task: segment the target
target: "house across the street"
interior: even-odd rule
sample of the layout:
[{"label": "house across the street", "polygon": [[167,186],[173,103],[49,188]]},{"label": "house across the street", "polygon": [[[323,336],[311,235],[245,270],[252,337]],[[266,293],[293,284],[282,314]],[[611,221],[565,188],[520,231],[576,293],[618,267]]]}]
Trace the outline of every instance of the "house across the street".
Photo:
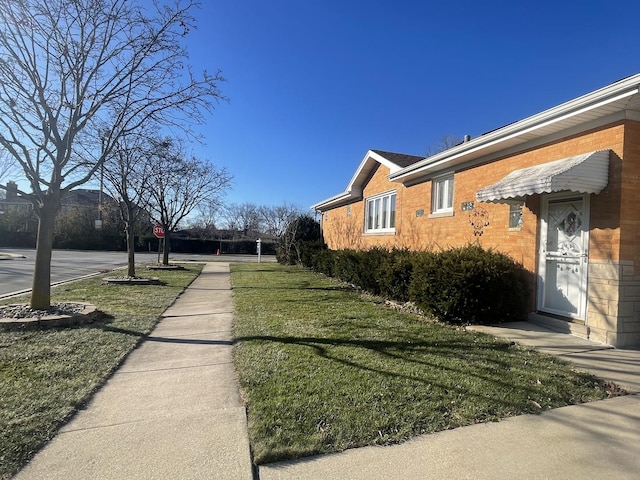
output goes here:
[{"label": "house across the street", "polygon": [[640,78],[638,74],[514,123],[473,138],[427,158],[375,150],[367,152],[344,191],[312,206],[319,213],[325,242],[333,249],[379,246],[419,249],[439,249],[476,243],[508,254],[532,273],[530,319],[613,346],[640,346]]}]

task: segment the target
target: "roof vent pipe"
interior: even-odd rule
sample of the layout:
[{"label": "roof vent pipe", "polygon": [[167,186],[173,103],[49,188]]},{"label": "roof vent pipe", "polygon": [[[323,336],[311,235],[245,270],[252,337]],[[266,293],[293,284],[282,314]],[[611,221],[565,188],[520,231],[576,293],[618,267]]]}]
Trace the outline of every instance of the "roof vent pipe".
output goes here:
[{"label": "roof vent pipe", "polygon": [[464,138],[463,142],[465,143],[471,140],[471,136],[467,134],[468,135],[464,135]]}]

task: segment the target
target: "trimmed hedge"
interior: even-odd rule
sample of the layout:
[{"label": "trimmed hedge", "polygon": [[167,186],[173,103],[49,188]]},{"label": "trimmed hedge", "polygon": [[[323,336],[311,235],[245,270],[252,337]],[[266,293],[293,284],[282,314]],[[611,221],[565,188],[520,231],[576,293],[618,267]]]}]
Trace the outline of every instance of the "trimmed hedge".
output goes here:
[{"label": "trimmed hedge", "polygon": [[410,298],[420,308],[447,322],[460,324],[471,323],[478,324],[497,323],[519,319],[525,311],[526,303],[526,286],[523,268],[506,255],[492,250],[485,250],[479,246],[469,246],[442,251],[435,254],[421,255],[414,266],[413,279],[409,290]]},{"label": "trimmed hedge", "polygon": [[522,266],[506,255],[492,250],[486,250],[476,244],[437,252],[414,252],[404,249],[387,250],[378,246],[367,251],[345,250],[334,251],[324,250],[315,252],[309,266],[317,271],[355,285],[373,294],[399,301],[412,301],[422,310],[448,323],[463,324],[497,323],[518,319],[525,313],[527,297],[526,274]]}]

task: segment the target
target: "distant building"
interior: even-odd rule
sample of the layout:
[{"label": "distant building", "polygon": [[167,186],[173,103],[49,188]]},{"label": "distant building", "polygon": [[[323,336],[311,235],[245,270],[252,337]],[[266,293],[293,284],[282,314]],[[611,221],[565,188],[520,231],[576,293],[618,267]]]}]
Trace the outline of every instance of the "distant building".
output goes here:
[{"label": "distant building", "polygon": [[4,213],[9,211],[26,212],[31,211],[32,205],[30,201],[19,196],[17,183],[10,181],[6,185],[6,192],[5,199],[0,199],[0,212]]},{"label": "distant building", "polygon": [[[33,206],[30,200],[19,194],[18,190],[18,186],[16,182],[10,181],[6,185],[6,192],[5,199],[0,199],[0,215],[20,215],[25,217],[25,226],[23,231],[35,232],[37,229],[37,218],[33,212]],[[65,212],[75,208],[82,208],[91,209],[95,211],[96,218],[98,218],[100,199],[100,191],[89,189],[76,189],[63,194],[61,201],[61,212]],[[110,204],[115,205],[117,201],[103,191],[102,196],[102,201],[103,205]]]},{"label": "distant building", "polygon": [[[96,215],[99,210],[100,200],[100,190],[84,189],[76,189],[71,191],[64,193],[61,199],[62,209],[63,212],[72,208],[83,207],[95,209]],[[102,204],[114,204],[117,202],[111,197],[103,192],[102,195]]]},{"label": "distant building", "polygon": [[[4,224],[4,228],[12,231],[33,232],[37,231],[37,219],[33,211],[32,203],[28,200],[19,195],[17,182],[7,181],[4,199],[0,199],[0,224]],[[9,223],[13,226],[8,227]]]}]

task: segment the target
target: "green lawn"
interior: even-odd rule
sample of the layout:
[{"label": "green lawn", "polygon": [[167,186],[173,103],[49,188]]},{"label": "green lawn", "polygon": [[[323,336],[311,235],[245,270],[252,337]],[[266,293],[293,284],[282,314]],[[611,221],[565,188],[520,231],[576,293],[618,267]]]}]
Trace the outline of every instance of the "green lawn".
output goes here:
[{"label": "green lawn", "polygon": [[391,309],[332,280],[302,269],[271,264],[237,264],[232,266],[232,280],[236,317],[234,353],[243,397],[247,405],[250,438],[255,462],[259,464],[320,453],[334,452],[357,446],[397,443],[423,433],[433,432],[577,403],[606,398],[606,386],[594,377],[578,373],[559,359],[522,348],[486,335],[444,325]]},{"label": "green lawn", "polygon": [[[33,329],[0,332],[0,478],[6,479],[31,457],[40,446],[54,435],[56,431],[90,396],[120,364],[126,356],[155,325],[160,315],[201,271],[202,265],[191,265],[184,270],[170,271],[154,271],[153,276],[159,277],[166,285],[146,286],[103,285],[100,277],[52,288],[52,302],[67,301],[86,301],[94,304],[105,314],[105,318],[95,323],[71,328]],[[6,300],[2,303],[25,303],[27,298]]]}]

